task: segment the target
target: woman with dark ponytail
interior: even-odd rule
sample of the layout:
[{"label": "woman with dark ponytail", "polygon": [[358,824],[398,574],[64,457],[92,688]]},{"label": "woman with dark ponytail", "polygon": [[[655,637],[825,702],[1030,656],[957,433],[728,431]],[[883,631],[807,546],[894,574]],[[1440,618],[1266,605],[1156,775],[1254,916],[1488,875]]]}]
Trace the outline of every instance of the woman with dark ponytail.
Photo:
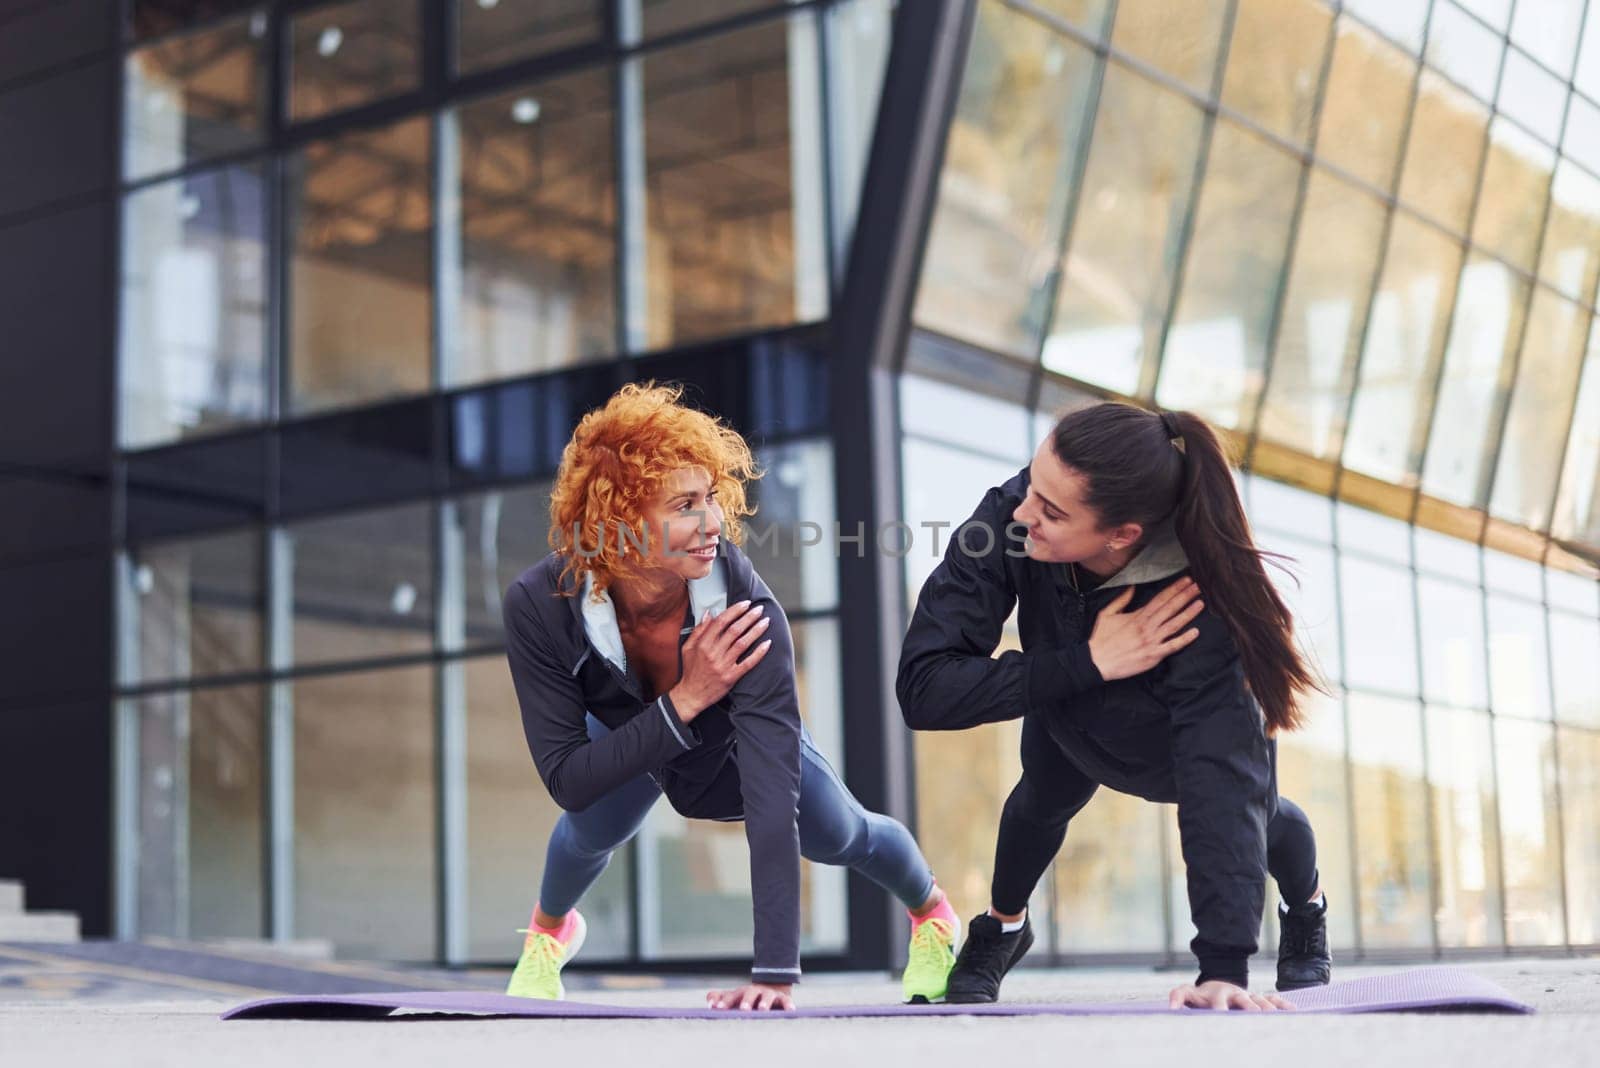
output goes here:
[{"label": "woman with dark ponytail", "polygon": [[[1197,980],[1172,990],[1171,1004],[1256,1010],[1292,1007],[1275,995],[1248,994],[1248,958],[1256,951],[1267,874],[1280,889],[1279,991],[1326,984],[1331,971],[1314,836],[1303,811],[1277,793],[1274,735],[1301,724],[1303,694],[1324,689],[1294,644],[1291,613],[1264,572],[1269,553],[1255,547],[1222,443],[1206,421],[1188,412],[1154,413],[1123,403],[1103,403],[1069,413],[1059,421],[1025,470],[987,493],[922,589],[900,659],[897,692],[907,724],[918,730],[952,730],[1022,718],[1022,775],[1002,809],[989,910],[973,920],[948,985],[948,1001],[996,1001],[1002,978],[1033,943],[1026,902],[1063,842],[1068,824],[1100,786],[1177,806],[1199,968]],[[1017,608],[1022,649],[993,656],[1012,608]]]}]

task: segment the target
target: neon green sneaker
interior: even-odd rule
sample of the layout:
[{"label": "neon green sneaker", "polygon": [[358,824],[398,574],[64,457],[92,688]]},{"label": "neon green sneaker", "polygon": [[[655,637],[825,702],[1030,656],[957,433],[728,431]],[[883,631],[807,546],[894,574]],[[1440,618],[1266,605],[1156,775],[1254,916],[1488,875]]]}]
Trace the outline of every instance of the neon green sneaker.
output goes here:
[{"label": "neon green sneaker", "polygon": [[942,908],[919,922],[914,921],[910,941],[907,965],[902,978],[902,987],[907,1003],[931,1003],[943,1000],[946,994],[948,978],[956,959],[955,948],[959,940],[960,920],[950,909]]},{"label": "neon green sneaker", "polygon": [[527,934],[523,950],[506,990],[508,996],[550,1000],[564,999],[564,989],[560,976],[561,968],[580,951],[586,935],[586,922],[575,908],[559,934],[553,934],[537,929],[522,929],[518,932]]}]

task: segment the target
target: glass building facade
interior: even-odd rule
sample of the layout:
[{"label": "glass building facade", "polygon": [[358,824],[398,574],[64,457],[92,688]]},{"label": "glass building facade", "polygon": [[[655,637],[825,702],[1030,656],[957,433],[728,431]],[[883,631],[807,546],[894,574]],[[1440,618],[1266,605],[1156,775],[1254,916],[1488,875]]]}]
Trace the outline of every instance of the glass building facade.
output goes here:
[{"label": "glass building facade", "polygon": [[[774,537],[751,548],[794,625],[802,706],[815,738],[865,801],[916,828],[942,884],[969,915],[985,905],[999,809],[1019,770],[1016,724],[912,737],[891,705],[894,658],[909,608],[944,547],[919,534],[957,522],[1030,457],[1059,412],[1106,397],[1194,411],[1227,433],[1260,545],[1294,558],[1282,588],[1330,688],[1307,727],[1280,742],[1281,789],[1310,813],[1318,835],[1336,953],[1405,956],[1595,946],[1600,913],[1600,349],[1591,344],[1600,257],[1600,13],[1581,0],[343,0],[335,3],[135,3],[120,46],[119,266],[115,305],[115,931],[125,937],[328,939],[340,954],[389,959],[502,963],[535,899],[544,840],[559,811],[542,790],[524,747],[498,613],[503,589],[546,552],[547,495],[561,449],[581,413],[643,377],[687,383],[691,399],[750,436],[766,473],[757,500]],[[1191,934],[1174,810],[1103,791],[1076,820],[1033,905],[1042,923],[1035,961],[1183,959]],[[749,951],[749,874],[741,827],[683,821],[662,804],[586,900],[588,960],[613,966],[737,960]],[[840,870],[807,865],[803,943],[809,961],[890,964],[890,911]],[[920,532],[905,553],[857,553],[860,517]]]}]

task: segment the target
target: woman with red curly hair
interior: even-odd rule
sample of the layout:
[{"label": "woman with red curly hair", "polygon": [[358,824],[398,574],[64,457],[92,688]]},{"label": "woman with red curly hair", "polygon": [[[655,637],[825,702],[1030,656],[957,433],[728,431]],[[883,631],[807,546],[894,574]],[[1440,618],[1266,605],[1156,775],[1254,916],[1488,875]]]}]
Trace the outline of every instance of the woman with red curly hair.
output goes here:
[{"label": "woman with red curly hair", "polygon": [[564,451],[551,499],[552,553],[512,583],[503,602],[508,655],[530,750],[539,775],[563,812],[549,841],[540,894],[508,994],[544,998],[562,998],[561,968],[581,948],[586,926],[575,905],[663,794],[684,817],[744,822],[750,851],[754,921],[754,964],[749,985],[707,994],[715,1008],[793,1008],[791,985],[799,978],[800,858],[850,867],[897,895],[912,916],[911,950],[902,986],[909,1001],[942,999],[960,924],[906,827],[862,807],[813,744],[800,719],[790,630],[783,610],[739,546],[747,504],[744,485],[759,476],[751,451],[737,432],[679,403],[681,390],[649,385],[627,385],[604,406],[584,416]]}]

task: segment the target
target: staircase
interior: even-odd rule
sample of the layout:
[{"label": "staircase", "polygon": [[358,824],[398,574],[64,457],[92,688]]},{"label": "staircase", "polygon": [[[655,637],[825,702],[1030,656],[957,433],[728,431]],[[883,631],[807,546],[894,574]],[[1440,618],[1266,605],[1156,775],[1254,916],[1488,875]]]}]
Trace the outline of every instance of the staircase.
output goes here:
[{"label": "staircase", "polygon": [[77,914],[66,912],[25,912],[24,907],[24,888],[22,882],[0,879],[0,943],[46,942],[51,943],[75,943],[80,941],[79,920]]}]

